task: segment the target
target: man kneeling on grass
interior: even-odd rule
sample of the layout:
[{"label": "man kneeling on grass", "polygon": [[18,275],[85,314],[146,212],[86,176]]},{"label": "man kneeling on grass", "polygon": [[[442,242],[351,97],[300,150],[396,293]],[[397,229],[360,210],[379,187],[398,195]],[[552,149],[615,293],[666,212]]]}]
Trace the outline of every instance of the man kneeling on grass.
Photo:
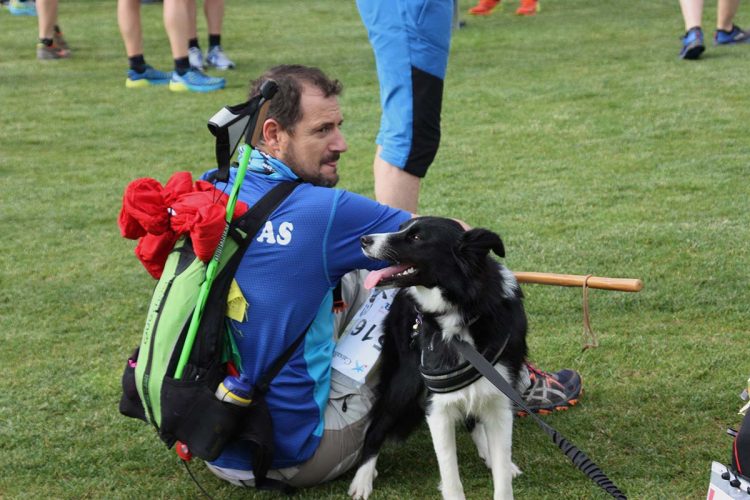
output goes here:
[{"label": "man kneeling on grass", "polygon": [[[249,305],[246,321],[233,323],[243,374],[254,384],[306,327],[304,341],[274,379],[265,398],[273,419],[274,459],[268,477],[295,487],[312,486],[337,477],[356,465],[366,433],[378,372],[376,362],[350,374],[332,365],[338,340],[367,297],[361,270],[372,270],[387,265],[368,259],[361,251],[359,237],[365,234],[393,232],[414,214],[380,204],[360,195],[337,189],[339,158],[348,148],[341,130],[343,118],[338,101],[343,86],[314,67],[280,66],[270,69],[252,84],[251,96],[257,95],[263,82],[272,78],[279,86],[262,126],[262,139],[251,157],[247,175],[238,198],[251,206],[279,182],[294,180],[303,183],[275,209],[242,259],[235,278]],[[549,411],[574,404],[581,393],[581,377],[571,369],[549,374],[529,366],[518,388],[533,411]],[[251,448],[239,441],[228,444],[219,458],[207,465],[215,475],[240,486],[254,486]],[[360,359],[378,355],[377,339],[371,343],[357,341]],[[333,291],[341,281],[346,311],[333,312]],[[233,168],[227,185],[217,183],[217,189],[229,189],[237,173]]]}]

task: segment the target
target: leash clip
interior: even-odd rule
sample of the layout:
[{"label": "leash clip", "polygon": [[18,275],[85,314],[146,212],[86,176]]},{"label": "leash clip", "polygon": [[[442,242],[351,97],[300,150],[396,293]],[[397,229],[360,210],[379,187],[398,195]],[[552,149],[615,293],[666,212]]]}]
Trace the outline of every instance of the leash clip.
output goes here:
[{"label": "leash clip", "polygon": [[412,326],[412,331],[410,335],[410,346],[413,346],[414,342],[421,332],[422,322],[423,324],[423,319],[421,313],[417,311],[414,324]]}]

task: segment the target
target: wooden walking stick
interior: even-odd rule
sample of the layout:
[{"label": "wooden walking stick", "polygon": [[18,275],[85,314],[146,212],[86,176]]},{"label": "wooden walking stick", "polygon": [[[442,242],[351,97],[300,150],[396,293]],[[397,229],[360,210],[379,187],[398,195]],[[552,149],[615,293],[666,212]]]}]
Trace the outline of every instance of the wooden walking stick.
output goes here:
[{"label": "wooden walking stick", "polygon": [[582,287],[585,285],[591,288],[619,291],[632,292],[639,292],[643,287],[643,282],[639,279],[613,278],[591,276],[533,272],[514,272],[516,278],[520,283],[541,284],[554,285],[572,287]]},{"label": "wooden walking stick", "polygon": [[598,341],[590,325],[588,298],[588,288],[630,292],[639,292],[643,287],[643,282],[639,279],[611,278],[588,275],[576,275],[534,272],[513,272],[519,283],[541,284],[583,288],[583,350],[598,346]]}]

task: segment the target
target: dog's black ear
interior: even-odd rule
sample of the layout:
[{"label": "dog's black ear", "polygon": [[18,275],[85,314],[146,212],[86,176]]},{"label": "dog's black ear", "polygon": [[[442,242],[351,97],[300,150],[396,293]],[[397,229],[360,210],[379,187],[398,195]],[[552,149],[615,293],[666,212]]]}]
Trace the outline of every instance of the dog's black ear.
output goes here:
[{"label": "dog's black ear", "polygon": [[467,231],[461,236],[460,249],[461,253],[470,253],[479,256],[486,256],[491,250],[500,257],[505,257],[504,245],[499,235],[486,229],[480,228],[475,228]]}]

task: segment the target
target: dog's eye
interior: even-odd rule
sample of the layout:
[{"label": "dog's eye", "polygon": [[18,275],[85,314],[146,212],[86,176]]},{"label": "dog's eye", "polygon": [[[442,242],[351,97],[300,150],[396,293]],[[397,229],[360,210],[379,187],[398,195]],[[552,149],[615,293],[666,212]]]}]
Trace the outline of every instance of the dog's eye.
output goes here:
[{"label": "dog's eye", "polygon": [[422,239],[421,235],[418,233],[414,233],[409,236],[411,240],[416,241],[418,241]]}]

